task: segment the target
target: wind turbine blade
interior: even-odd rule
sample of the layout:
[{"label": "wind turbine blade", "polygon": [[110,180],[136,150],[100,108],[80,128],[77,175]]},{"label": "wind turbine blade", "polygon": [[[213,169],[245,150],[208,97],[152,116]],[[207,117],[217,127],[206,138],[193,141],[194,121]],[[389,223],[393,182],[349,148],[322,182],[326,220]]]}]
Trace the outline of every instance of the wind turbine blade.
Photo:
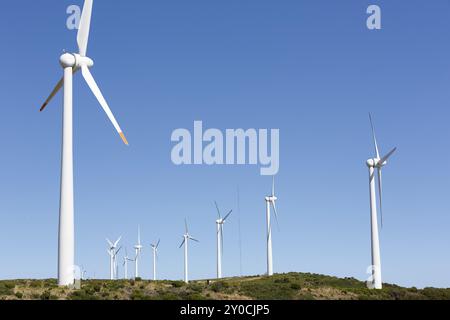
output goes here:
[{"label": "wind turbine blade", "polygon": [[275,196],[275,176],[273,176],[272,187],[272,196]]},{"label": "wind turbine blade", "polygon": [[379,161],[379,164],[382,165],[388,160],[397,149],[398,148],[395,148],[392,150]]},{"label": "wind turbine blade", "polygon": [[111,248],[112,246],[113,248],[113,244],[107,237],[106,240]]},{"label": "wind turbine blade", "polygon": [[371,125],[372,130],[372,134],[374,142],[376,154],[377,159],[381,158],[380,157],[379,150],[376,137],[375,131],[372,118],[371,113],[369,113],[369,117]]},{"label": "wind turbine blade", "polygon": [[195,241],[196,242],[200,242],[200,241],[194,238],[189,236],[189,239]]},{"label": "wind turbine blade", "polygon": [[273,201],[271,201],[271,204],[274,211],[275,220],[276,220],[278,232],[280,230],[278,218],[278,215],[275,202]]},{"label": "wind turbine blade", "polygon": [[77,37],[77,41],[79,49],[79,54],[82,56],[86,56],[87,49],[89,37],[91,18],[92,12],[93,0],[85,0],[79,26]]},{"label": "wind turbine blade", "polygon": [[157,249],[159,247],[160,243],[160,238],[157,243],[155,248]]},{"label": "wind turbine blade", "polygon": [[181,248],[183,246],[186,240],[187,239],[183,239],[183,240],[180,246],[178,247]]},{"label": "wind turbine blade", "polygon": [[140,230],[140,226],[138,226],[138,244],[140,247],[141,243],[141,239]]},{"label": "wind turbine blade", "polygon": [[187,220],[185,217],[185,230],[186,234],[189,234]]},{"label": "wind turbine blade", "polygon": [[220,211],[218,205],[216,201],[214,201],[216,209],[217,209],[218,217],[220,221],[221,217]]},{"label": "wind turbine blade", "polygon": [[122,247],[118,247],[120,248],[115,252],[114,256],[116,256],[120,251]]},{"label": "wind turbine blade", "polygon": [[59,91],[62,87],[64,83],[64,76],[56,85],[55,87],[47,99],[41,107],[40,110],[41,113],[46,107],[49,103]]},{"label": "wind turbine blade", "polygon": [[93,93],[96,97],[105,112],[117,131],[125,144],[128,145],[128,142],[124,134],[116,120],[114,116],[102,94],[89,69],[87,66],[82,66],[81,71],[82,69],[82,74],[85,80]]},{"label": "wind turbine blade", "polygon": [[120,241],[122,237],[121,235],[115,243],[114,242],[114,247],[116,247]]},{"label": "wind turbine blade", "polygon": [[223,218],[223,222],[225,222],[230,215],[232,214],[233,210],[230,210],[228,214]]},{"label": "wind turbine blade", "polygon": [[379,200],[380,212],[381,224],[381,228],[383,228],[383,216],[382,199],[382,170],[380,166],[377,171],[378,175],[378,182]]}]

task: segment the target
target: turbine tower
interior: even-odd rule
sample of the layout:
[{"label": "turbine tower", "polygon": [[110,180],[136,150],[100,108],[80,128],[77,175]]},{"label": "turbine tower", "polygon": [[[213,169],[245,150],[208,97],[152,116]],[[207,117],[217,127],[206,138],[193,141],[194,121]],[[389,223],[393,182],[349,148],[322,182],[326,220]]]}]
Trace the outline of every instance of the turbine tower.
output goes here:
[{"label": "turbine tower", "polygon": [[192,240],[196,242],[200,242],[193,237],[189,234],[187,222],[185,219],[185,233],[183,236],[183,241],[179,247],[180,249],[184,244],[184,279],[185,283],[188,283],[189,282],[188,273],[188,246],[189,240]]},{"label": "turbine tower", "polygon": [[118,254],[122,247],[118,247],[120,248],[114,253],[114,279],[117,280],[118,278],[118,269],[117,254]]},{"label": "turbine tower", "polygon": [[272,250],[272,231],[271,212],[270,208],[272,207],[274,212],[275,218],[278,225],[278,215],[275,202],[277,201],[277,197],[275,195],[275,180],[273,176],[272,187],[272,195],[265,197],[266,205],[266,212],[267,234],[267,275],[272,277],[273,273],[273,269]]},{"label": "turbine tower", "polygon": [[134,246],[135,250],[135,260],[134,258],[135,264],[135,278],[138,278],[139,276],[139,263],[141,252],[141,251],[143,248],[142,244],[141,246],[140,226],[138,226],[138,244]]},{"label": "turbine tower", "polygon": [[160,242],[160,240],[158,240],[157,244],[151,244],[151,247],[153,251],[153,280],[155,281],[157,280],[156,271],[156,265],[158,254],[158,250]]},{"label": "turbine tower", "polygon": [[85,0],[77,37],[79,53],[64,53],[60,58],[60,63],[64,70],[64,76],[57,84],[49,96],[40,109],[42,112],[62,87],[63,89],[63,109],[62,152],[60,190],[59,228],[58,251],[58,284],[61,286],[69,286],[73,285],[75,280],[74,273],[74,241],[74,205],[73,180],[73,75],[80,70],[85,80],[122,139],[126,145],[129,145],[122,131],[95,81],[89,69],[94,65],[93,61],[86,56],[90,28],[93,0]]},{"label": "turbine tower", "polygon": [[110,279],[113,280],[116,278],[116,258],[117,254],[120,250],[120,248],[117,250],[116,251],[117,246],[120,241],[122,237],[120,237],[116,240],[117,241],[113,243],[107,238],[106,240],[109,246],[107,250],[107,252],[110,257]]},{"label": "turbine tower", "polygon": [[369,169],[369,179],[370,201],[371,225],[371,239],[372,261],[372,280],[371,287],[375,289],[382,289],[381,264],[379,237],[377,209],[376,188],[375,183],[375,170],[377,171],[378,187],[381,222],[381,227],[383,227],[382,198],[382,167],[386,165],[388,160],[397,149],[397,148],[392,149],[389,153],[382,157],[380,157],[379,149],[375,133],[375,131],[371,115],[369,113],[370,124],[371,122],[372,133],[375,149],[375,157],[366,161],[366,163]]},{"label": "turbine tower", "polygon": [[216,221],[216,225],[217,247],[217,278],[220,279],[222,278],[222,268],[223,248],[223,226],[226,221],[231,214],[232,214],[233,210],[230,210],[227,215],[223,218],[222,218],[217,202],[215,202],[216,210],[217,210],[218,218]]}]

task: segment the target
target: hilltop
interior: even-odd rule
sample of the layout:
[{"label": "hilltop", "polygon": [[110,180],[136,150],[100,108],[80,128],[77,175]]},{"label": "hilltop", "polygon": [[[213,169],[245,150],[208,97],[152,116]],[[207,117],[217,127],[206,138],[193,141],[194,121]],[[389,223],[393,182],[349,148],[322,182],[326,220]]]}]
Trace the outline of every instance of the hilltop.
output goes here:
[{"label": "hilltop", "polygon": [[115,281],[105,280],[87,280],[83,281],[79,290],[58,287],[56,280],[10,280],[0,281],[0,300],[110,300],[114,299],[133,300],[444,300],[450,300],[450,289],[424,288],[426,289],[406,288],[394,285],[384,284],[383,290],[367,290],[365,283],[352,278],[339,278],[323,275],[304,273],[275,274],[273,277],[259,276],[225,279],[220,281],[214,280],[193,281],[188,284],[178,281],[119,280]]}]

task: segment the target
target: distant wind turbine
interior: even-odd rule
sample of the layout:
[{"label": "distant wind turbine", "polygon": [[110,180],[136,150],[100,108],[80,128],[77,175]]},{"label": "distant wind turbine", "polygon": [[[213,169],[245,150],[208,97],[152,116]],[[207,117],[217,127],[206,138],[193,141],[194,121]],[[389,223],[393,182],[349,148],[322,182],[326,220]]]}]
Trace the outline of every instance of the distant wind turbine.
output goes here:
[{"label": "distant wind turbine", "polygon": [[192,240],[196,242],[200,242],[198,240],[192,237],[189,233],[188,227],[187,220],[185,220],[185,233],[183,236],[183,241],[179,247],[180,249],[184,244],[184,279],[185,283],[188,283],[189,282],[188,271],[188,246],[189,240]]},{"label": "distant wind turbine", "polygon": [[141,241],[140,226],[138,226],[138,244],[134,246],[135,250],[135,278],[138,278],[139,276],[139,264],[141,253],[141,249],[142,251],[143,247],[141,244]]},{"label": "distant wind turbine", "polygon": [[109,248],[108,246],[107,252],[110,257],[110,279],[113,280],[116,278],[116,274],[117,270],[116,265],[116,259],[117,253],[120,251],[120,247],[117,251],[117,246],[120,241],[122,237],[120,237],[113,243],[108,239],[105,240],[107,241]]},{"label": "distant wind turbine", "polygon": [[273,176],[272,187],[272,195],[265,197],[266,205],[266,212],[267,234],[267,275],[272,277],[273,273],[273,267],[272,246],[272,231],[271,212],[270,208],[273,208],[275,218],[278,225],[278,215],[275,202],[279,199],[275,196],[275,179]]},{"label": "distant wind turbine", "polygon": [[132,262],[135,260],[128,257],[127,249],[125,247],[125,254],[123,263],[124,271],[124,279],[128,279],[128,262]]},{"label": "distant wind turbine", "polygon": [[216,210],[217,210],[218,218],[216,221],[216,226],[217,248],[217,278],[220,279],[222,278],[222,268],[223,248],[224,244],[223,243],[223,226],[226,221],[229,217],[232,214],[233,210],[230,210],[227,215],[223,218],[222,218],[217,202],[215,202]]},{"label": "distant wind turbine", "polygon": [[158,240],[157,244],[151,244],[151,246],[153,253],[153,280],[156,281],[157,279],[156,271],[156,267],[158,255],[158,249],[160,244],[160,240]]}]

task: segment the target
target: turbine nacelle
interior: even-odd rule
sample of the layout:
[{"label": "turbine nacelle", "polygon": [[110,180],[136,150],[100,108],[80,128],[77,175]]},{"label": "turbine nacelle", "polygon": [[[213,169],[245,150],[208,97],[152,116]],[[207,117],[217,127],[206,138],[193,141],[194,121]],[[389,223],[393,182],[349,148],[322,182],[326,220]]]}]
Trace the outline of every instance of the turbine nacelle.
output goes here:
[{"label": "turbine nacelle", "polygon": [[380,168],[386,165],[387,164],[387,160],[383,162],[381,162],[381,159],[373,158],[374,159],[369,159],[366,161],[366,165],[370,168],[371,167],[376,168]]},{"label": "turbine nacelle", "polygon": [[272,202],[272,203],[278,200],[279,199],[275,196],[267,196],[269,197],[265,197],[265,200],[268,202]]},{"label": "turbine nacelle", "polygon": [[83,66],[87,66],[89,68],[93,67],[94,63],[93,60],[88,57],[80,56],[82,55],[76,54],[64,53],[60,58],[60,63],[63,68],[67,68],[70,67],[75,69],[79,69]]}]

